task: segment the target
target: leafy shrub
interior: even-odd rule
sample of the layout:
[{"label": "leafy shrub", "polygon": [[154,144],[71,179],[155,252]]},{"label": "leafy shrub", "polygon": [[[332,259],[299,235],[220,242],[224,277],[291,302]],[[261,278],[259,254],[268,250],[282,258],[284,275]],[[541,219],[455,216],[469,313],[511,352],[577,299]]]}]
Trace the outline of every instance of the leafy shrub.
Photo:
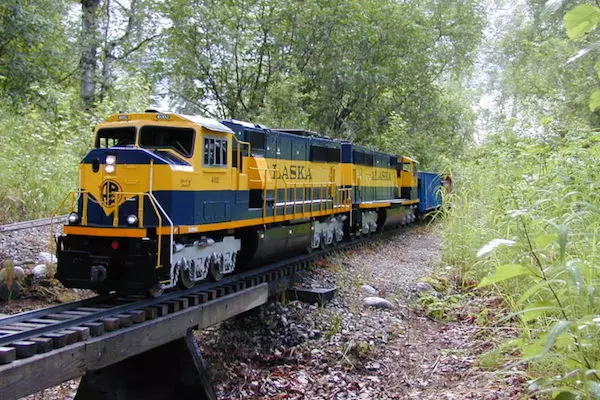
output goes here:
[{"label": "leafy shrub", "polygon": [[462,162],[454,172],[455,191],[450,197],[451,206],[445,226],[446,262],[454,266],[461,281],[478,280],[480,287],[500,291],[514,307],[512,316],[522,327],[522,337],[509,343],[520,351],[522,361],[529,365],[532,377],[531,387],[538,392],[552,393],[556,398],[587,398],[600,396],[600,351],[597,346],[600,336],[600,202],[599,191],[600,134],[543,142],[535,139],[493,138],[478,150],[473,159]]},{"label": "leafy shrub", "polygon": [[134,78],[124,78],[116,84],[115,97],[97,105],[93,112],[82,110],[79,104],[79,94],[77,90],[66,91],[52,87],[37,88],[36,92],[45,98],[44,103],[53,106],[43,108],[37,105],[24,106],[16,111],[10,102],[0,102],[0,223],[4,223],[50,216],[53,211],[65,212],[65,209],[57,210],[69,191],[77,187],[77,165],[90,147],[93,139],[92,130],[93,126],[109,115],[124,110],[144,110],[149,103],[149,87],[143,80]]},{"label": "leafy shrub", "polygon": [[91,133],[88,126],[87,135],[79,134],[73,135],[72,132],[83,131],[79,125],[83,122],[70,116],[66,118],[51,119],[48,114],[32,108],[18,114],[3,108],[0,112],[0,199],[2,213],[0,217],[0,221],[7,222],[47,216],[56,208],[69,189],[76,187],[77,164],[85,149],[91,142]]}]

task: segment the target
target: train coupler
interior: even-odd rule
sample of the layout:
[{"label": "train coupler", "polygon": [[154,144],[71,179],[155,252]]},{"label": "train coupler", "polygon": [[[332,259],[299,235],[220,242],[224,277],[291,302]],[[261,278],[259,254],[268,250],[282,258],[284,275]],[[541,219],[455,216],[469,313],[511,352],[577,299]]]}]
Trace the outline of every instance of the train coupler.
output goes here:
[{"label": "train coupler", "polygon": [[105,266],[103,265],[95,265],[90,267],[90,278],[91,282],[97,283],[105,281],[107,277],[107,271]]}]

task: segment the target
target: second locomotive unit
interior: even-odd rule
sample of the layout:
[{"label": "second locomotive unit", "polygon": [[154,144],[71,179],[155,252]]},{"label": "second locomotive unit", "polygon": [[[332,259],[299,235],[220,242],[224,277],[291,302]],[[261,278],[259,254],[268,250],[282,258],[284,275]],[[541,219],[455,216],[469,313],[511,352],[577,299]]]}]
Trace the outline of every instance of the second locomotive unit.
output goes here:
[{"label": "second locomotive unit", "polygon": [[219,121],[193,116],[148,111],[143,113],[115,114],[96,127],[94,148],[84,157],[79,168],[79,189],[71,193],[71,210],[63,235],[57,239],[57,278],[67,287],[88,288],[103,292],[149,291],[155,296],[176,285],[189,287],[205,279],[218,280],[225,274],[292,252],[328,247],[345,239],[368,234],[388,226],[412,222],[416,217],[419,194],[436,197],[439,182],[429,188],[418,188],[417,163],[409,158],[386,154],[349,143],[333,140],[302,130],[273,130],[240,121]]}]

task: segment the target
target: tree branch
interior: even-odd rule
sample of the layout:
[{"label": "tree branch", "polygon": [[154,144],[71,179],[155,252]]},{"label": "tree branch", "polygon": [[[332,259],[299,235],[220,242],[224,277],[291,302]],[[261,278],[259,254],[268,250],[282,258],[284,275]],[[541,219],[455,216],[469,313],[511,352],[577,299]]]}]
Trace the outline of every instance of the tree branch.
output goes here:
[{"label": "tree branch", "polygon": [[119,57],[114,58],[117,60],[122,60],[126,58],[131,54],[139,49],[147,43],[161,36],[161,34],[157,34],[146,38],[141,41],[135,46],[129,49],[128,51],[123,53],[124,54]]},{"label": "tree branch", "polygon": [[217,119],[219,118],[219,116],[213,112],[209,110],[206,106],[188,97],[184,94],[176,90],[175,94],[180,97],[185,101],[192,104],[203,112],[205,116],[211,117]]}]

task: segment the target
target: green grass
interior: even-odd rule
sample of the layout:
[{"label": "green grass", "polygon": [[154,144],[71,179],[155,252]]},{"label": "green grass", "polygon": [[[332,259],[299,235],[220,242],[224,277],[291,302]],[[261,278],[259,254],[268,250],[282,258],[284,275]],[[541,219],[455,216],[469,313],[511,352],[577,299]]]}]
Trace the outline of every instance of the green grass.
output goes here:
[{"label": "green grass", "polygon": [[[116,82],[114,96],[97,105],[92,111],[81,109],[78,89],[44,88],[43,106],[33,104],[16,106],[12,101],[0,99],[0,223],[5,223],[42,217],[48,217],[63,202],[69,191],[77,188],[78,165],[81,159],[90,149],[93,139],[92,127],[110,115],[121,110],[137,111],[146,109],[150,103],[150,88],[143,78],[125,77]],[[66,212],[64,208],[58,212]]]},{"label": "green grass", "polygon": [[[472,159],[463,161],[454,167],[455,190],[449,197],[450,208],[446,212],[444,232],[446,264],[451,265],[463,287],[479,281],[480,291],[497,291],[505,297],[522,329],[523,336],[513,342],[529,367],[532,391],[550,393],[556,398],[600,398],[600,350],[597,345],[600,338],[600,183],[600,135],[591,134],[587,137],[543,142],[532,139],[493,139],[476,151]],[[477,252],[494,239],[502,239],[506,242],[477,257]]]},{"label": "green grass", "polygon": [[68,137],[49,125],[41,118],[32,115],[26,116],[4,115],[0,120],[0,132],[4,133],[0,138],[0,222],[4,223],[49,216],[59,205],[70,189],[76,188],[77,178],[77,166],[85,149],[91,142],[91,133],[88,127],[85,131],[89,137]]}]

